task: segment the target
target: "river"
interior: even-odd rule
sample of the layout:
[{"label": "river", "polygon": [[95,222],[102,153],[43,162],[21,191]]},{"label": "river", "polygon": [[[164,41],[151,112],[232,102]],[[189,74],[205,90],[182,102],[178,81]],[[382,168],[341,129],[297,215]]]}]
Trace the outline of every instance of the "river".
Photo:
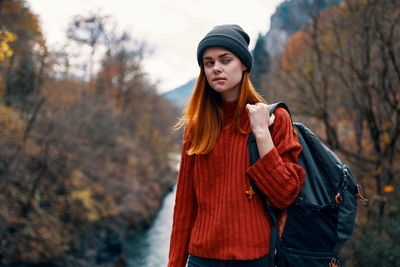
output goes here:
[{"label": "river", "polygon": [[128,260],[127,265],[129,267],[162,267],[167,266],[169,247],[170,235],[172,224],[173,210],[175,199],[176,185],[173,191],[168,194],[164,199],[161,209],[155,219],[152,226],[147,230],[139,234],[127,237],[124,246],[124,250]]}]

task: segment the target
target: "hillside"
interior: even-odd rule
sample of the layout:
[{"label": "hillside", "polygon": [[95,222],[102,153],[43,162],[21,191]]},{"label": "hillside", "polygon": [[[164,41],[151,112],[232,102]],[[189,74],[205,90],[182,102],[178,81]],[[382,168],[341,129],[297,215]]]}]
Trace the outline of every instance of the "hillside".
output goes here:
[{"label": "hillside", "polygon": [[170,101],[172,104],[182,109],[185,107],[189,100],[193,92],[196,83],[196,78],[191,80],[185,84],[177,88],[160,95]]},{"label": "hillside", "polygon": [[[25,1],[17,0],[0,1],[1,21],[0,50],[0,266],[98,266],[123,266],[126,261],[123,248],[123,241],[127,232],[138,233],[149,227],[160,208],[164,197],[176,182],[176,171],[170,160],[170,155],[177,152],[176,143],[170,132],[178,111],[168,101],[156,94],[156,89],[142,68],[143,50],[137,47],[130,34],[119,30],[116,24],[112,24],[114,32],[107,35],[111,49],[96,53],[96,62],[100,69],[78,77],[71,72],[58,68],[59,51],[53,51],[46,46],[47,36],[41,31],[39,18],[31,11]],[[89,33],[91,29],[86,22],[104,30],[112,23],[95,14],[88,16],[77,16],[71,19],[74,33]],[[82,39],[70,39],[76,46],[68,46],[68,52],[63,53],[63,59],[69,63],[75,53],[82,56]],[[86,63],[75,67],[87,70]]]},{"label": "hillside", "polygon": [[271,56],[278,55],[282,53],[289,38],[294,34],[305,27],[310,21],[310,12],[320,11],[327,8],[340,4],[344,0],[301,0],[303,1],[295,0],[286,0],[279,5],[276,9],[276,11],[271,17],[270,29],[265,36],[266,44],[266,49]]}]

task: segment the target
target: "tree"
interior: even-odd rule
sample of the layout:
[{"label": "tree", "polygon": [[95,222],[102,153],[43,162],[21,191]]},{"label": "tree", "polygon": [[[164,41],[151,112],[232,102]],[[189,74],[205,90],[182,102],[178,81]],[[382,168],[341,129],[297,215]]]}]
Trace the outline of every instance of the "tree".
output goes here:
[{"label": "tree", "polygon": [[[3,0],[0,6],[1,8],[1,25],[2,29],[11,32],[19,37],[13,41],[12,46],[13,53],[10,57],[4,60],[0,68],[0,74],[3,79],[1,82],[3,83],[2,88],[4,88],[4,102],[8,105],[16,104],[20,106],[25,106],[21,101],[26,100],[26,97],[22,98],[16,97],[20,92],[33,92],[32,88],[27,88],[30,86],[23,82],[26,78],[25,75],[31,76],[29,79],[37,80],[37,66],[34,59],[37,51],[44,49],[45,45],[43,41],[37,17],[31,13],[28,7],[26,7],[24,1],[8,0]],[[24,84],[25,88],[15,88],[15,82]],[[29,66],[24,66],[20,64],[28,63]],[[19,68],[18,72],[14,71]]]},{"label": "tree", "polygon": [[132,87],[128,87],[128,82],[136,79],[140,79],[143,74],[141,70],[141,64],[147,49],[144,42],[142,42],[131,37],[128,33],[124,32],[118,37],[114,30],[111,36],[107,35],[108,44],[107,45],[108,49],[101,63],[101,67],[97,75],[96,91],[101,94],[104,94],[116,100],[117,105],[123,105],[122,100],[127,98],[127,96],[131,93]]},{"label": "tree", "polygon": [[[89,63],[88,80],[91,81],[93,74],[94,56],[99,45],[104,43],[106,32],[105,26],[107,18],[107,16],[103,16],[96,14],[90,14],[87,16],[75,16],[69,24],[67,31],[67,37],[79,43],[88,45],[91,49]],[[92,89],[91,82],[89,84],[89,88]]]},{"label": "tree", "polygon": [[36,70],[32,59],[30,54],[25,56],[21,56],[18,63],[13,75],[7,80],[6,89],[6,93],[8,100],[8,104],[15,102],[20,103],[21,109],[27,101],[27,97],[33,93],[35,89]]},{"label": "tree", "polygon": [[[6,79],[5,97],[11,102],[8,106],[0,103],[0,200],[0,266],[28,265],[85,266],[113,264],[121,259],[123,237],[128,230],[140,231],[149,225],[161,204],[162,197],[169,191],[176,177],[169,161],[169,154],[177,148],[169,133],[177,114],[175,109],[157,94],[155,88],[141,68],[142,59],[146,51],[144,42],[136,41],[126,33],[119,34],[118,28],[110,35],[105,34],[92,42],[96,50],[104,44],[108,51],[102,61],[101,72],[91,74],[91,80],[79,80],[55,67],[54,63],[59,55],[47,50],[39,28],[35,29],[37,20],[23,1],[1,1],[2,20],[14,31],[18,31],[18,39],[7,43],[14,53],[0,62],[1,77]],[[98,81],[96,90],[86,90],[91,81]],[[66,53],[62,55],[67,66],[71,55]],[[76,35],[83,40],[89,36]],[[27,44],[18,42],[23,39]],[[91,32],[84,27],[86,33]]]},{"label": "tree", "polygon": [[287,86],[285,94],[290,96],[290,102],[296,104],[297,111],[308,118],[318,120],[326,132],[323,136],[328,144],[344,157],[346,161],[350,162],[359,182],[363,183],[371,201],[364,215],[359,217],[359,224],[355,231],[355,241],[347,248],[352,254],[354,264],[371,263],[384,266],[395,265],[399,262],[399,249],[388,249],[399,234],[399,223],[394,214],[399,214],[394,204],[398,198],[397,186],[400,182],[399,167],[397,163],[400,158],[400,67],[399,63],[400,23],[399,15],[400,1],[348,0],[337,7],[321,12],[308,12],[310,18],[310,25],[302,31],[295,34],[288,43],[282,57],[281,82]]},{"label": "tree", "polygon": [[[311,110],[317,110],[317,117],[324,121],[327,134],[328,144],[345,153],[369,169],[373,165],[376,173],[375,177],[377,194],[381,194],[384,185],[393,183],[393,176],[395,169],[394,161],[398,144],[400,125],[399,79],[398,70],[398,55],[395,51],[395,44],[398,43],[400,23],[396,12],[398,3],[388,1],[383,4],[373,1],[348,1],[338,8],[326,13],[318,14],[319,19],[314,19],[308,31],[309,36],[308,41],[309,45],[304,49],[303,55],[296,60],[294,69],[286,69],[286,73],[294,83],[296,90],[300,90],[301,96],[310,96],[316,100],[308,103],[308,108],[312,103]],[[356,138],[356,147],[352,145],[359,154],[352,153],[352,149],[347,149],[349,144],[344,140],[339,140],[337,132],[339,123],[344,119],[353,121],[351,131]],[[364,130],[368,131],[370,143],[369,147],[364,145],[366,136]],[[373,159],[364,155],[370,153],[374,155]],[[340,96],[347,95],[345,99]]]},{"label": "tree", "polygon": [[254,64],[252,70],[250,74],[252,82],[253,82],[255,87],[257,88],[261,88],[262,84],[262,82],[264,79],[265,74],[268,72],[269,68],[269,54],[267,50],[266,49],[266,42],[264,37],[260,34],[259,35],[252,53],[254,60]]}]

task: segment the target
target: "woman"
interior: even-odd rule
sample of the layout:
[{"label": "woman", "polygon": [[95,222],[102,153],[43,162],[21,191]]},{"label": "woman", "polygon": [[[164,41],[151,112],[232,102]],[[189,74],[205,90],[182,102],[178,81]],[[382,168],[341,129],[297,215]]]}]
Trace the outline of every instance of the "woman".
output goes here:
[{"label": "woman", "polygon": [[[257,93],[251,85],[248,75],[252,67],[253,59],[248,47],[250,38],[239,25],[221,25],[213,28],[199,43],[197,53],[198,62],[201,70],[191,99],[178,126],[185,128],[175,204],[168,266],[185,266],[189,255],[189,266],[268,266],[268,257],[270,226],[268,216],[264,209],[262,200],[253,194],[249,177],[253,179],[259,189],[263,192],[274,207],[281,209],[291,204],[300,190],[306,175],[298,163],[301,146],[293,136],[290,116],[283,108],[277,108],[274,113],[276,119],[270,118],[268,105]],[[249,166],[247,140],[251,130],[255,135],[260,158],[256,164]]]}]

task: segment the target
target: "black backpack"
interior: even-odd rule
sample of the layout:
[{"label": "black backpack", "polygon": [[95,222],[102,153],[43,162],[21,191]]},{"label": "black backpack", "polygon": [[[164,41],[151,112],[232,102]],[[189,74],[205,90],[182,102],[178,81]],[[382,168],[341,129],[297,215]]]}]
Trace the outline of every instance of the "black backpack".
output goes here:
[{"label": "black backpack", "polygon": [[[361,188],[356,182],[348,167],[342,163],[335,153],[325,146],[312,131],[302,124],[292,121],[293,127],[297,131],[302,150],[299,157],[299,163],[306,172],[305,182],[299,194],[294,201],[285,211],[286,222],[282,234],[278,235],[276,211],[270,205],[265,205],[272,224],[270,244],[270,254],[272,258],[275,254],[275,265],[280,267],[293,266],[299,267],[342,266],[342,261],[340,255],[340,250],[345,242],[349,239],[352,234],[357,208],[358,198],[363,199],[360,192]],[[259,157],[255,136],[251,133],[248,140],[250,164],[254,164]],[[279,106],[283,107],[290,113],[285,103],[276,103],[270,106],[270,115]],[[250,180],[254,191],[263,198],[266,198],[256,187],[254,181]]]}]

